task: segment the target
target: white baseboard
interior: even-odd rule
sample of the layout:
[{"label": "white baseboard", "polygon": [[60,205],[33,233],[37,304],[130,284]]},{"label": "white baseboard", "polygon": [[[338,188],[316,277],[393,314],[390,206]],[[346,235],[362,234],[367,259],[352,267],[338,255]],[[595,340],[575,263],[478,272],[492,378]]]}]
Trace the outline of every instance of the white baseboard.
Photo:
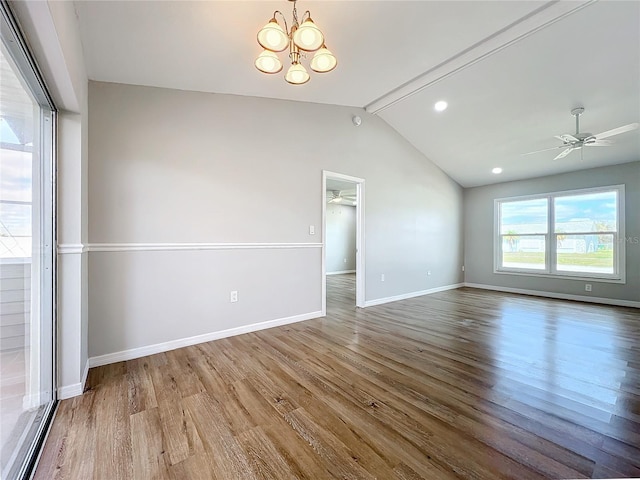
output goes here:
[{"label": "white baseboard", "polygon": [[90,364],[89,359],[87,359],[83,373],[81,381],[81,382],[83,393],[86,386],[86,383],[90,366]]},{"label": "white baseboard", "polygon": [[89,358],[89,367],[95,367],[133,359],[197,344],[242,334],[298,322],[321,317],[323,313],[320,311],[307,313],[243,326],[170,341],[146,346],[112,353]]},{"label": "white baseboard", "polygon": [[83,394],[89,370],[90,360],[86,361],[80,383],[59,387],[57,391],[59,400],[62,400],[78,396]]},{"label": "white baseboard", "polygon": [[83,391],[83,383],[78,383],[64,386],[58,388],[58,399],[63,400],[71,398],[77,396],[82,395]]},{"label": "white baseboard", "polygon": [[515,288],[489,285],[465,282],[463,286],[474,288],[511,293],[530,295],[534,296],[585,302],[602,304],[627,307],[640,308],[640,302],[634,301],[597,297],[570,294],[533,290]]},{"label": "white baseboard", "polygon": [[403,300],[416,297],[435,293],[448,290],[460,288],[465,285],[463,283],[459,283],[430,289],[394,296],[382,298],[371,300],[365,302],[365,307],[369,307],[383,304],[391,302]]},{"label": "white baseboard", "polygon": [[342,270],[344,271],[327,272],[326,274],[327,276],[332,275],[345,274],[356,273],[356,270]]}]

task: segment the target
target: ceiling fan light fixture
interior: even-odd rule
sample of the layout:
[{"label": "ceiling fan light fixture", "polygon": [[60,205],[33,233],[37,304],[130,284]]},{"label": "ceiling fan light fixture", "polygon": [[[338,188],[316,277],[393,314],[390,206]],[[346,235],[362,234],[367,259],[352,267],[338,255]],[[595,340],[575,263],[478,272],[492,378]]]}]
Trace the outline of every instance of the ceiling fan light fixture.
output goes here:
[{"label": "ceiling fan light fixture", "polygon": [[272,51],[266,49],[256,58],[255,65],[257,69],[264,73],[270,74],[274,74],[280,72],[283,68],[282,63],[277,55]]},{"label": "ceiling fan light fixture", "polygon": [[324,36],[309,15],[295,31],[293,34],[293,40],[297,47],[302,50],[310,52],[318,50],[324,43]]},{"label": "ceiling fan light fixture", "polygon": [[289,68],[285,76],[285,80],[289,83],[295,85],[301,85],[306,83],[309,81],[310,77],[307,71],[304,66],[299,63],[293,63]]},{"label": "ceiling fan light fixture", "polygon": [[258,33],[257,37],[258,43],[264,48],[276,52],[284,51],[289,45],[289,38],[287,34],[284,30],[278,23],[274,16]]},{"label": "ceiling fan light fixture", "polygon": [[330,50],[329,51],[323,43],[321,48],[315,53],[313,58],[310,63],[310,68],[314,71],[318,73],[327,73],[333,70],[337,65],[337,60]]}]

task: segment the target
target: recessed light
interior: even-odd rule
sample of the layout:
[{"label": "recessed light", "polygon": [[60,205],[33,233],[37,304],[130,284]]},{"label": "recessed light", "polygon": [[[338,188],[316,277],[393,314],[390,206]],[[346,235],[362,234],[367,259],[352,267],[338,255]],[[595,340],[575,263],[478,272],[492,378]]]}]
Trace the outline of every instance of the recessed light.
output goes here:
[{"label": "recessed light", "polygon": [[498,174],[502,173],[503,169],[499,167],[496,167],[492,169],[492,173],[494,174]]},{"label": "recessed light", "polygon": [[445,110],[448,106],[448,102],[442,100],[435,103],[434,108],[436,111],[441,112]]}]

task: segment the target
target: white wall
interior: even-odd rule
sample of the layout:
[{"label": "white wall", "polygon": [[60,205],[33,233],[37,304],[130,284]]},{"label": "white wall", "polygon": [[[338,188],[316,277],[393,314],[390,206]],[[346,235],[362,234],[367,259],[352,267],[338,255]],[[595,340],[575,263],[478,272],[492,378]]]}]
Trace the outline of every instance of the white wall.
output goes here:
[{"label": "white wall", "polygon": [[[465,189],[465,282],[503,288],[509,288],[568,295],[587,296],[631,302],[640,302],[640,200],[640,162],[586,170],[552,176]],[[625,184],[625,211],[626,283],[620,284],[589,280],[593,287],[591,294],[584,291],[585,280],[538,277],[522,275],[499,274],[493,273],[494,211],[494,199],[603,186]]]},{"label": "white wall", "polygon": [[344,205],[333,203],[328,203],[326,207],[326,272],[329,274],[338,272],[355,271],[356,267],[356,208],[353,206]]},{"label": "white wall", "polygon": [[[321,308],[322,169],[366,179],[366,300],[373,300],[462,282],[462,189],[379,118],[358,109],[287,101],[90,82],[89,101],[89,258],[89,355],[111,360],[138,354],[146,347],[276,319],[317,315]],[[273,191],[285,191],[296,202],[273,202]],[[362,126],[356,127],[350,122],[354,112],[364,117]],[[229,304],[229,291],[239,291],[239,303]],[[309,235],[309,224],[317,227],[315,236]]]}]

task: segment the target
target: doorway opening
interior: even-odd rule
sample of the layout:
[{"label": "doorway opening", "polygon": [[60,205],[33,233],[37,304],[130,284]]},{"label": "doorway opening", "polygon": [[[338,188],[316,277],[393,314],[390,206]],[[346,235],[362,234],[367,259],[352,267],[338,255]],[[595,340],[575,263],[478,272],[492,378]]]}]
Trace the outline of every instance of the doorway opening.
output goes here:
[{"label": "doorway opening", "polygon": [[364,307],[365,299],[364,244],[364,179],[334,172],[323,171],[323,213],[322,217],[323,225],[322,288],[322,313],[326,315],[328,294],[340,296],[339,302],[346,306]]}]

